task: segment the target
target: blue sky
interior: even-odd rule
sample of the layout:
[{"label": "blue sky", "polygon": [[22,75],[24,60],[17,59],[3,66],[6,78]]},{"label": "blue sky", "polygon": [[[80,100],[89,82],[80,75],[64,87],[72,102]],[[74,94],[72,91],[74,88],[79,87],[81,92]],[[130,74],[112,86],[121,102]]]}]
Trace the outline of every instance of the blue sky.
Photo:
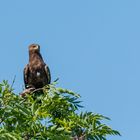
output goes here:
[{"label": "blue sky", "polygon": [[85,110],[91,111],[102,114],[111,118],[113,120],[107,123],[121,132],[122,137],[109,137],[108,140],[134,140],[138,139],[140,127],[140,110],[138,109],[140,105],[140,23],[140,1],[136,0],[97,0],[48,0],[42,0],[38,1],[32,0],[23,0],[25,1],[13,0],[11,1],[5,0],[0,2],[0,47],[1,51],[0,56],[1,63],[0,74],[0,81],[7,79],[11,84],[15,74],[16,76],[16,80],[14,86],[16,94],[22,91],[23,81],[23,69],[28,61],[28,46],[33,43],[38,43],[41,47],[41,51],[45,61],[50,67],[53,81],[59,76],[59,86],[73,90],[81,94]]}]

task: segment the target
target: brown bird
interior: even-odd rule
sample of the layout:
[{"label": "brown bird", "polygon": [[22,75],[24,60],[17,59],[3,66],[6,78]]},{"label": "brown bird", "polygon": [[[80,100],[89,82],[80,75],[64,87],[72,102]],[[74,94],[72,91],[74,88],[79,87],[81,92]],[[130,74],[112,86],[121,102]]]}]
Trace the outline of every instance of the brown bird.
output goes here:
[{"label": "brown bird", "polygon": [[29,46],[29,62],[24,69],[24,79],[25,87],[26,89],[35,88],[33,89],[41,88],[46,85],[49,84],[50,84],[51,80],[51,76],[49,68],[44,62],[42,57],[40,53],[40,46],[37,44],[33,44]]}]

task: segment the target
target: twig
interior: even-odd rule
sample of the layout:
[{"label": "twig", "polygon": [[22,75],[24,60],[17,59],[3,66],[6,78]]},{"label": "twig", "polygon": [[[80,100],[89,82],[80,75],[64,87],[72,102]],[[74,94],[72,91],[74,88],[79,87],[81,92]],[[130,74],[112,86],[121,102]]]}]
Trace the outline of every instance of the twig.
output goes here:
[{"label": "twig", "polygon": [[13,86],[15,82],[16,76],[17,75],[15,75],[10,88],[10,91],[12,91]]},{"label": "twig", "polygon": [[77,136],[73,137],[73,140],[85,140],[85,138],[86,134],[83,134],[83,135],[79,137]]},{"label": "twig", "polygon": [[58,81],[60,79],[58,78],[52,82],[54,82],[54,83]]},{"label": "twig", "polygon": [[31,94],[36,92],[37,91],[43,90],[45,88],[37,88],[39,89],[35,89],[35,90],[31,92]]}]

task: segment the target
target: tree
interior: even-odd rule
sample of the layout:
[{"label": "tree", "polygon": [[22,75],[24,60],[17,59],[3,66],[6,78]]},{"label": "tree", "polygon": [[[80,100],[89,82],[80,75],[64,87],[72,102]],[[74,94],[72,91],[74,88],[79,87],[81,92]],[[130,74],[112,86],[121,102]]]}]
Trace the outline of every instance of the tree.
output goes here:
[{"label": "tree", "polygon": [[119,131],[114,130],[105,124],[102,123],[102,120],[109,120],[109,118],[99,114],[95,114],[91,112],[85,112],[77,113],[77,110],[82,107],[79,100],[80,96],[77,94],[69,90],[56,87],[56,83],[51,84],[42,88],[43,89],[38,89],[29,94],[24,97],[22,97],[14,93],[12,88],[10,86],[7,81],[3,81],[0,85],[0,140],[106,140],[106,135],[120,135]]}]

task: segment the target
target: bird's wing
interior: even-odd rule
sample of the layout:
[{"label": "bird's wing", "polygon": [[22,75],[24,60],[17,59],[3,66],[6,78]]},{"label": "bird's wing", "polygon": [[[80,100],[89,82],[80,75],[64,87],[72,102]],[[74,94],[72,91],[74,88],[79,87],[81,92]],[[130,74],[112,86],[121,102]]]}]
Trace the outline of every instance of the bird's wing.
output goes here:
[{"label": "bird's wing", "polygon": [[51,75],[49,67],[45,64],[45,71],[47,76],[48,82],[49,85],[51,82]]},{"label": "bird's wing", "polygon": [[28,83],[29,71],[29,66],[28,63],[24,69],[24,78],[25,88],[28,88]]}]

